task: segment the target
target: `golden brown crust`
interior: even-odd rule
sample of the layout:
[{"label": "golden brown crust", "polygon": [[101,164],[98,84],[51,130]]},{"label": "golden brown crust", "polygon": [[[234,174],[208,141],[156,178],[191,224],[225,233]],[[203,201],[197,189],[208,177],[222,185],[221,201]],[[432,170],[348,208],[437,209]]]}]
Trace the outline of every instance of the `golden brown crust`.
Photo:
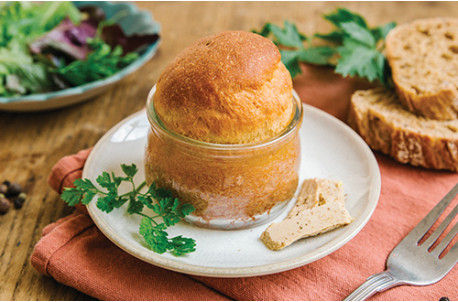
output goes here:
[{"label": "golden brown crust", "polygon": [[386,51],[397,93],[404,106],[411,111],[432,119],[447,120],[458,118],[458,19],[448,18],[433,18],[419,20],[406,24],[398,26],[389,33],[386,39]]},{"label": "golden brown crust", "polygon": [[444,169],[458,172],[458,120],[444,121],[433,120],[416,115],[406,110],[400,105],[399,100],[394,93],[383,88],[377,88],[371,90],[357,91],[353,94],[350,108],[349,121],[350,126],[356,130],[372,149],[377,150],[389,155],[401,163],[408,163],[412,165],[435,169]]},{"label": "golden brown crust", "polygon": [[285,128],[292,118],[292,81],[289,73],[280,60],[280,54],[276,46],[269,40],[256,34],[240,31],[229,31],[202,38],[184,50],[163,72],[158,81],[154,101],[155,110],[168,129],[191,138],[207,142],[232,144],[260,141],[273,136]]}]

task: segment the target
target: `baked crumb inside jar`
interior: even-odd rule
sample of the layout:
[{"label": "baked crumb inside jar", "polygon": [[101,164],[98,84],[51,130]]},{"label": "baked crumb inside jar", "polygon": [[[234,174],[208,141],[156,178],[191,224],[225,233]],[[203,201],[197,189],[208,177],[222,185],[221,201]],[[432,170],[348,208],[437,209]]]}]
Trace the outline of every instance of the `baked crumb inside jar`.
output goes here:
[{"label": "baked crumb inside jar", "polygon": [[297,188],[300,159],[300,142],[298,133],[302,120],[302,105],[297,95],[293,93],[293,110],[291,122],[276,136],[260,142],[243,144],[218,144],[199,141],[173,132],[166,128],[156,113],[154,107],[154,95],[156,87],[152,87],[147,100],[147,114],[151,127],[148,134],[148,140],[145,155],[145,174],[148,185],[154,182],[159,186],[171,190],[181,202],[192,204],[197,210],[189,216],[188,221],[197,225],[213,228],[230,229],[246,227],[265,222],[276,216],[293,196]]}]

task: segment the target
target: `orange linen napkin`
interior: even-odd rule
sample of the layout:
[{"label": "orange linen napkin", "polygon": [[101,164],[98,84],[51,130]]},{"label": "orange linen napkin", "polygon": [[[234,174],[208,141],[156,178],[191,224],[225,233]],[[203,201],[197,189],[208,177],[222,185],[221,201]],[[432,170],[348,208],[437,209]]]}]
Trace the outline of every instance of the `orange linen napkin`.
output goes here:
[{"label": "orange linen napkin", "polygon": [[[384,270],[386,258],[392,249],[458,181],[458,174],[422,169],[400,164],[383,155],[376,154],[382,177],[382,190],[378,205],[371,219],[359,234],[343,247],[330,255],[310,264],[288,271],[271,275],[247,278],[215,278],[191,276],[168,271],[143,262],[124,252],[108,240],[94,225],[84,208],[79,208],[71,215],[44,228],[42,239],[37,243],[31,258],[32,265],[40,272],[96,298],[106,300],[333,300],[341,300],[373,274]],[[303,101],[313,104],[344,120],[350,93],[365,83],[341,78],[328,69],[305,67],[305,73],[295,81],[295,87]],[[458,300],[456,285],[458,270],[456,266],[445,278],[433,285],[421,287],[401,286],[373,296],[371,300],[438,300],[445,295],[451,300]],[[80,176],[90,149],[62,159],[55,166],[49,178],[50,186],[59,192]]]}]

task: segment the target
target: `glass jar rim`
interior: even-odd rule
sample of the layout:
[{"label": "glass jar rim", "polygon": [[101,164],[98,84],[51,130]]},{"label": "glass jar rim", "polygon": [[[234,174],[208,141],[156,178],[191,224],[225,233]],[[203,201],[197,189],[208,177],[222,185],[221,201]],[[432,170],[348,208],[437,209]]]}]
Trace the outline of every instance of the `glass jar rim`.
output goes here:
[{"label": "glass jar rim", "polygon": [[277,134],[264,140],[249,143],[237,144],[223,144],[207,142],[194,139],[172,131],[167,128],[157,114],[154,107],[154,96],[156,89],[156,85],[154,85],[150,91],[147,97],[146,107],[148,119],[151,125],[153,124],[159,127],[157,128],[162,132],[174,140],[184,144],[205,149],[216,150],[245,150],[247,151],[255,149],[267,147],[280,142],[289,137],[294,131],[300,127],[302,121],[303,113],[302,104],[298,95],[293,88],[292,92],[293,112],[293,117],[288,125],[281,131]]}]

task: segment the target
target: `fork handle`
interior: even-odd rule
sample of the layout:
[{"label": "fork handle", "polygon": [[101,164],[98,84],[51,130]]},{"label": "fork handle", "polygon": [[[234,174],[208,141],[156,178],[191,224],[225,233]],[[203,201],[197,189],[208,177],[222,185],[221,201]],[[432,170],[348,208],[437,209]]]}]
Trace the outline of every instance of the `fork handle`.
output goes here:
[{"label": "fork handle", "polygon": [[343,301],[362,301],[376,293],[401,284],[402,282],[398,280],[387,270],[386,271],[371,276],[360,286],[347,297]]}]

